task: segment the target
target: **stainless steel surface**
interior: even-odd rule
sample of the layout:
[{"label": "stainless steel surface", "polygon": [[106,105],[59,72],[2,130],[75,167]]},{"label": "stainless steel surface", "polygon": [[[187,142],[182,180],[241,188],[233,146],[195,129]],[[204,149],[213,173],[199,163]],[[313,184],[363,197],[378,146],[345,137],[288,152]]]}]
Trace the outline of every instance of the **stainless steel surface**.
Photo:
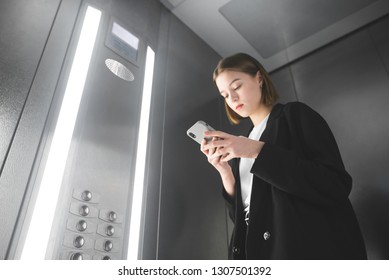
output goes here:
[{"label": "stainless steel surface", "polygon": [[74,253],[70,256],[70,260],[83,260],[83,256],[82,253]]},{"label": "stainless steel surface", "polygon": [[203,0],[186,0],[182,1],[160,0],[175,15],[190,28],[211,47],[222,56],[226,56],[239,52],[248,53],[260,60],[268,71],[273,71],[322,47],[388,14],[389,10],[389,2],[385,0],[317,0],[313,1],[307,0],[215,0],[211,1]]},{"label": "stainless steel surface", "polygon": [[[0,181],[0,213],[7,213],[7,219],[1,214],[0,243],[0,259],[11,259],[20,254],[21,247],[19,241],[24,236],[23,222],[30,214],[28,208],[30,200],[34,197],[33,189],[28,187],[29,183],[34,180],[37,174],[33,170],[34,162],[40,160],[43,152],[39,149],[40,141],[45,142],[48,136],[44,131],[51,104],[57,101],[54,93],[72,33],[80,1],[76,0],[62,1],[59,7],[59,1],[46,1],[36,0],[32,1],[16,0],[14,1],[1,1],[0,8],[1,33],[0,44],[2,51],[0,55],[1,63],[1,95],[0,110],[7,110],[6,114],[2,113],[1,122],[2,135],[0,139],[1,151],[0,161],[2,165]],[[4,146],[7,152],[3,153]]]},{"label": "stainless steel surface", "polygon": [[389,141],[388,109],[389,101],[389,81],[388,62],[383,58],[388,56],[388,48],[384,49],[389,43],[389,36],[386,31],[389,27],[389,16],[364,29],[363,29],[332,45],[292,65],[291,68],[296,86],[297,99],[309,104],[317,110],[325,117],[333,131],[338,142],[346,167],[353,178],[353,189],[351,195],[351,199],[358,217],[366,241],[369,259],[389,259],[389,245],[385,238],[389,233],[389,218],[385,215],[389,210],[387,185],[388,187],[389,150],[386,145]]},{"label": "stainless steel surface", "polygon": [[267,59],[288,48],[299,42],[307,39],[334,24],[339,24],[340,21],[366,8],[371,5],[376,4],[377,0],[314,0],[296,0],[290,1],[286,0],[232,0],[220,8],[220,12],[226,19],[263,58]]},{"label": "stainless steel surface", "polygon": [[87,228],[87,222],[84,220],[80,220],[76,225],[76,229],[81,232],[84,232]]},{"label": "stainless steel surface", "polygon": [[89,191],[87,190],[83,192],[81,196],[82,200],[86,201],[90,201],[92,198],[92,193]]},{"label": "stainless steel surface", "polygon": [[[148,231],[153,232],[154,224],[146,224],[145,234],[147,238],[144,242],[148,257],[154,253],[156,259],[220,259],[227,258],[227,247],[226,218],[224,210],[224,203],[221,197],[221,188],[219,176],[207,162],[199,151],[199,146],[186,135],[187,128],[200,119],[204,120],[216,129],[220,127],[220,121],[221,111],[217,92],[212,82],[212,71],[220,57],[174,16],[168,14],[163,17],[163,30],[160,36],[167,36],[159,50],[160,59],[166,60],[166,64],[159,65],[155,72],[163,82],[156,81],[159,91],[154,95],[156,101],[153,107],[151,143],[151,150],[148,177],[150,187],[146,209],[150,216],[157,210],[158,236],[152,236]],[[157,252],[152,252],[149,246],[155,242],[156,241]],[[159,192],[160,196],[155,203],[154,197],[151,192]],[[162,155],[157,149],[162,149]]]},{"label": "stainless steel surface", "polygon": [[[115,18],[119,16],[112,14],[103,18],[100,29],[88,77],[81,102],[62,184],[61,197],[62,207],[58,208],[56,215],[57,219],[53,225],[51,242],[47,253],[48,258],[58,259],[65,258],[74,248],[83,250],[83,254],[94,258],[103,252],[108,251],[110,259],[123,259],[126,255],[125,247],[131,204],[135,161],[139,122],[143,75],[145,59],[145,46],[141,45],[139,49],[139,66],[124,60],[104,45],[104,39],[109,29],[110,18]],[[108,71],[104,63],[107,57],[112,57],[119,61],[131,71],[135,77],[134,82],[130,83],[117,78]],[[63,244],[62,240],[67,240],[72,236],[75,229],[66,225],[78,216],[97,226],[77,237],[73,243],[74,247]],[[107,222],[117,224],[123,229],[120,234],[115,234],[115,240],[106,240],[107,235],[99,231],[100,226]],[[72,209],[76,206],[80,207],[78,214]],[[89,238],[91,245],[87,247]],[[127,29],[132,27],[124,25]],[[67,208],[70,203],[71,207]]]}]

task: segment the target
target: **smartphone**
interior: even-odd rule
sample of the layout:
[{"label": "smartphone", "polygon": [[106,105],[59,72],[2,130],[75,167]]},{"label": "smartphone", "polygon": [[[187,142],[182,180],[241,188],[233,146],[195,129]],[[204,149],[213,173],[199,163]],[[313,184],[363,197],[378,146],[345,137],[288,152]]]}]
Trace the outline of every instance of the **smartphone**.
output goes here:
[{"label": "smartphone", "polygon": [[[187,130],[187,135],[194,140],[200,144],[204,138],[203,132],[211,130],[211,131],[215,130],[210,125],[205,122],[200,120],[200,121],[197,122],[191,127]],[[207,142],[211,140],[211,138],[205,138]]]}]

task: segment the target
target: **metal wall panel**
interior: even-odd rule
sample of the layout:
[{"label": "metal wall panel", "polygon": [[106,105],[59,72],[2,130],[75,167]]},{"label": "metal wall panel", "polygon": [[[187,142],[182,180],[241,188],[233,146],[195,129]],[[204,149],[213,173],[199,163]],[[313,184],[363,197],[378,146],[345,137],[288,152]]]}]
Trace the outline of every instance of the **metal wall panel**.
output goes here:
[{"label": "metal wall panel", "polygon": [[31,193],[27,186],[31,173],[32,166],[37,154],[39,145],[51,102],[73,27],[76,14],[78,10],[80,1],[66,1],[59,9],[59,1],[1,1],[1,20],[1,83],[2,137],[2,149],[8,149],[7,157],[2,170],[0,180],[0,214],[1,223],[0,258],[13,258],[20,235],[21,225],[26,213],[26,205],[22,203],[23,199],[28,201]]},{"label": "metal wall panel", "polygon": [[212,72],[220,57],[205,44],[176,18],[170,14],[166,14],[169,19],[167,54],[165,69],[166,73],[155,73],[159,75],[166,75],[165,86],[154,92],[154,96],[166,94],[164,102],[163,121],[162,152],[161,181],[157,259],[221,259],[227,257],[226,218],[224,204],[221,194],[221,184],[219,176],[200,151],[197,143],[187,137],[186,130],[199,119],[204,120],[216,128],[220,127],[218,94],[212,83]]},{"label": "metal wall panel", "polygon": [[[1,174],[0,187],[0,209],[2,222],[0,248],[1,258],[17,258],[20,254],[25,232],[24,221],[31,214],[32,208],[27,210],[33,191],[34,180],[39,172],[40,159],[45,157],[45,141],[50,138],[50,126],[58,111],[65,81],[58,78],[62,69],[62,76],[66,76],[71,61],[64,61],[67,50],[69,59],[74,49],[68,48],[81,1],[77,0],[63,1],[1,1],[1,47],[2,51],[1,60],[1,105],[3,126],[1,142],[2,151],[7,151],[9,147],[8,157]],[[64,181],[69,184],[71,198],[63,197],[59,206],[67,209],[66,203],[73,199],[75,194],[74,185],[79,190],[91,185],[103,188],[104,203],[119,204],[126,208],[128,204],[128,196],[114,188],[119,183],[127,189],[132,186],[133,168],[139,117],[139,100],[143,76],[145,43],[150,44],[155,50],[158,42],[158,24],[161,4],[157,1],[110,1],[90,0],[89,3],[103,10],[106,26],[111,16],[117,19],[137,35],[141,35],[143,57],[134,68],[137,88],[135,95],[123,87],[119,78],[113,77],[104,64],[105,55],[120,60],[115,54],[107,54],[101,51],[92,67],[99,73],[92,75],[98,89],[91,87],[80,111],[84,118],[76,129],[76,138],[70,159],[76,163],[66,171],[73,176]],[[100,45],[104,45],[105,31],[100,36]],[[114,199],[119,196],[126,200],[121,203]],[[59,214],[56,223],[64,220]],[[62,237],[65,230],[61,230],[57,237]],[[59,254],[53,253],[54,258],[59,258]],[[58,91],[54,96],[56,86]]]},{"label": "metal wall panel", "polygon": [[[387,171],[389,167],[389,150],[387,146],[389,139],[388,113],[389,97],[389,82],[386,62],[381,59],[389,56],[388,49],[384,47],[388,42],[387,30],[389,21],[386,19],[361,30],[326,47],[291,65],[298,100],[306,103],[318,111],[328,122],[336,138],[347,169],[353,178],[353,189],[350,197],[359,220],[366,243],[369,259],[389,259],[389,244],[386,237],[389,233],[389,218],[382,213],[388,213],[389,209],[388,175]],[[372,33],[379,45],[375,44],[369,31],[373,29]]]},{"label": "metal wall panel", "polygon": [[387,31],[388,30],[389,22],[389,16],[387,16],[377,21],[376,23],[369,26],[368,31],[371,37],[380,57],[385,66],[386,71],[389,75],[389,35]]},{"label": "metal wall panel", "polygon": [[0,148],[0,171],[2,169],[8,150],[10,144],[26,99],[48,36],[60,2],[59,0],[50,2],[39,0],[30,1],[24,0],[15,1],[7,0],[0,3],[0,48],[1,52],[0,61],[0,125],[1,129]]},{"label": "metal wall panel", "polygon": [[[126,258],[127,251],[136,155],[143,84],[146,47],[150,39],[156,36],[158,32],[154,25],[146,29],[144,24],[140,25],[132,19],[142,16],[144,23],[152,22],[159,19],[150,16],[150,9],[159,12],[160,3],[153,1],[145,1],[142,5],[120,1],[113,1],[110,3],[104,2],[103,11],[103,16],[97,41],[81,103],[65,172],[56,219],[51,232],[51,240],[46,257],[52,259],[68,259],[73,257],[87,259],[122,259]],[[136,62],[127,60],[107,47],[106,41],[112,19],[140,39],[138,58]],[[125,81],[112,74],[107,68],[104,63],[106,59],[114,59],[126,66],[133,73],[134,81]],[[84,200],[81,195],[84,191],[89,191],[93,197],[92,201]],[[78,221],[87,224],[87,230],[82,231],[77,228]],[[78,248],[75,242],[77,237],[86,243]],[[90,214],[84,214],[79,210],[83,207],[88,207]],[[111,221],[108,213],[114,213],[117,219]],[[108,234],[108,228],[114,229],[114,235]],[[112,244],[112,248],[105,247],[107,243]],[[136,33],[143,30],[147,33]]]},{"label": "metal wall panel", "polygon": [[149,147],[146,165],[146,174],[145,205],[144,213],[145,221],[143,231],[142,255],[142,259],[154,260],[158,258],[159,227],[160,205],[160,196],[163,158],[164,136],[165,112],[166,88],[167,80],[169,73],[165,70],[168,63],[169,35],[169,26],[170,20],[169,12],[162,8],[161,15],[161,20],[159,26],[159,32],[158,47],[156,51],[155,71],[154,86],[151,103],[150,114],[149,141]]},{"label": "metal wall panel", "polygon": [[[144,44],[139,51],[139,68],[120,57],[104,45],[107,30],[109,29],[110,15],[105,15],[100,26],[100,35],[95,47],[96,52],[90,67],[90,71],[80,107],[64,177],[62,185],[61,204],[52,233],[55,238],[52,252],[48,258],[61,259],[67,259],[75,252],[81,252],[85,258],[96,258],[108,256],[112,259],[123,259],[126,254],[124,243],[129,221],[128,212],[132,192],[141,102],[145,52]],[[125,65],[134,75],[134,81],[130,82],[120,79],[110,72],[104,63],[107,58],[116,60]],[[87,222],[89,228],[95,227],[93,232],[79,232],[69,223],[83,219]],[[80,249],[74,248],[71,241],[74,236],[81,236],[95,244],[87,248],[87,243]],[[93,197],[99,197],[96,201],[90,204],[84,201],[76,194],[84,191],[90,191]],[[82,204],[88,205],[91,213],[85,217],[81,216],[72,208]],[[112,238],[104,233],[98,233],[98,227],[105,227],[114,225],[116,233]],[[98,242],[103,242],[110,241],[114,242],[113,249],[105,252]],[[116,222],[110,223],[105,216],[111,211],[115,212],[118,218]],[[96,209],[100,213],[93,216],[92,209]],[[65,242],[70,239],[70,245]]]}]

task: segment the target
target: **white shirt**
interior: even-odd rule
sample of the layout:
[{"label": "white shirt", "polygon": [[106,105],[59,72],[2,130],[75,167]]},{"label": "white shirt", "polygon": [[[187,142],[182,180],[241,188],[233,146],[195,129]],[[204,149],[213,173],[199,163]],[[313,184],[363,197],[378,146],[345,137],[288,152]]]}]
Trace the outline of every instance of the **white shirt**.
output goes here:
[{"label": "white shirt", "polygon": [[[241,158],[240,163],[239,170],[240,174],[241,190],[243,206],[246,213],[250,212],[249,211],[251,194],[253,178],[253,174],[250,171],[255,160],[254,158]],[[250,133],[249,138],[253,140],[259,140],[262,134],[266,127],[267,121],[270,114],[256,126],[253,129]]]}]

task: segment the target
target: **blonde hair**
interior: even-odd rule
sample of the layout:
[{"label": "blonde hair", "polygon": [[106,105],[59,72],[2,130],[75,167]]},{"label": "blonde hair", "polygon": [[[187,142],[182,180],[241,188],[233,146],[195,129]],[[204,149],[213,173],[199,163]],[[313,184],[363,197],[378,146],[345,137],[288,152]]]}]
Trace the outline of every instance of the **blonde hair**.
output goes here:
[{"label": "blonde hair", "polygon": [[[266,106],[273,106],[276,102],[278,98],[278,94],[275,87],[272,82],[269,75],[262,65],[254,58],[247,54],[243,53],[237,53],[237,54],[224,58],[219,61],[216,68],[213,73],[213,80],[216,85],[216,79],[218,75],[227,70],[239,71],[251,75],[249,76],[255,77],[259,70],[259,72],[263,80],[262,89],[262,95],[261,102]],[[236,113],[228,106],[226,101],[224,101],[226,110],[226,113],[228,118],[232,124],[239,124],[242,117]]]}]

